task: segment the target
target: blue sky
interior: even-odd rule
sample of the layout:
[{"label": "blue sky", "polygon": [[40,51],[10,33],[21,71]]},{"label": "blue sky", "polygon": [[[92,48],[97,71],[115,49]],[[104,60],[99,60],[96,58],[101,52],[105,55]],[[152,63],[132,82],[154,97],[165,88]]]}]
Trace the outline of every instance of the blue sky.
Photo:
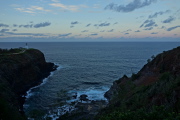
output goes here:
[{"label": "blue sky", "polygon": [[180,0],[95,0],[29,0],[0,0],[0,42],[13,41],[49,41],[47,42],[56,41],[123,41],[180,41]]}]

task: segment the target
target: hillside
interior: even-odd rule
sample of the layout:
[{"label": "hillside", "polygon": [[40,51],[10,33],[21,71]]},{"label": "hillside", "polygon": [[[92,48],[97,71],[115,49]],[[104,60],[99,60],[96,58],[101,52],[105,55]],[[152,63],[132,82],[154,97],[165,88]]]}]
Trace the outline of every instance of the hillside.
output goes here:
[{"label": "hillside", "polygon": [[4,52],[1,48],[0,61],[0,112],[0,119],[5,120],[19,120],[26,119],[24,115],[23,114],[23,107],[24,99],[21,95],[25,95],[27,90],[28,90],[32,87],[37,85],[41,83],[43,78],[47,77],[50,73],[52,71],[56,69],[54,64],[52,63],[48,63],[45,61],[44,54],[40,51],[35,49],[19,50],[18,49],[14,50],[8,50],[10,51],[4,50]]},{"label": "hillside", "polygon": [[148,60],[148,62],[137,74],[133,74],[129,79],[125,74],[121,79],[115,81],[111,87],[110,90],[105,93],[105,97],[109,98],[109,105],[99,113],[96,117],[96,119],[105,120],[132,120],[142,120],[140,119],[148,120],[157,119],[155,120],[172,119],[180,119],[180,47],[176,47],[178,48],[164,52],[160,54],[155,57],[152,57],[152,60]]}]

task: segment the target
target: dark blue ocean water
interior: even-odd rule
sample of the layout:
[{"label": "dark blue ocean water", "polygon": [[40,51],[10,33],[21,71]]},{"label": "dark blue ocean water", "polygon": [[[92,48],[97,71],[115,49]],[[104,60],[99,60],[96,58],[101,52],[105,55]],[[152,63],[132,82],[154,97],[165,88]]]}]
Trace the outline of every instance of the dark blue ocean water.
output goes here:
[{"label": "dark blue ocean water", "polygon": [[[45,79],[43,84],[28,91],[28,95],[24,107],[27,114],[31,111],[36,109],[40,109],[46,111],[46,114],[52,115],[53,114],[61,114],[63,109],[67,109],[69,104],[72,99],[68,97],[75,93],[79,95],[83,94],[87,94],[89,99],[93,100],[97,100],[106,99],[102,96],[109,88],[112,85],[113,81],[118,79],[125,74],[129,76],[133,73],[137,73],[143,66],[152,55],[156,55],[161,52],[169,50],[178,46],[180,46],[179,42],[174,43],[172,42],[133,42],[135,43],[129,42],[102,42],[98,43],[93,42],[75,43],[65,43],[28,43],[29,48],[37,48],[43,52],[47,61],[55,63],[60,66],[57,71],[53,72],[47,79]],[[26,43],[0,43],[0,48],[24,47]]]}]

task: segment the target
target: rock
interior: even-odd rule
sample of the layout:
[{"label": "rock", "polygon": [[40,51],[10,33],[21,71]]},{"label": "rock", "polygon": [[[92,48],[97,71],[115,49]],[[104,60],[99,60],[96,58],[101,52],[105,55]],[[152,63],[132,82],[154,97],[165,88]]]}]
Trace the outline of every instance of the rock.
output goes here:
[{"label": "rock", "polygon": [[77,93],[73,93],[75,94],[71,96],[73,97],[71,98],[76,99],[77,97]]},{"label": "rock", "polygon": [[118,86],[116,82],[113,82],[113,84],[109,90],[104,94],[104,97],[108,99],[109,100],[111,100],[114,94],[115,95],[116,95],[118,88]]},{"label": "rock", "polygon": [[88,101],[87,97],[89,97],[85,94],[81,94],[83,95],[79,95],[81,96],[79,97],[81,101]]},{"label": "rock", "polygon": [[[99,100],[101,101],[93,101],[86,103],[78,102],[75,106],[76,109],[73,111],[67,114],[62,116],[58,119],[56,120],[68,120],[66,119],[71,120],[94,120],[95,115],[97,114],[99,110],[105,108],[107,104],[107,102],[103,100]],[[85,97],[86,96],[88,95],[83,94],[85,95],[81,95]]]}]

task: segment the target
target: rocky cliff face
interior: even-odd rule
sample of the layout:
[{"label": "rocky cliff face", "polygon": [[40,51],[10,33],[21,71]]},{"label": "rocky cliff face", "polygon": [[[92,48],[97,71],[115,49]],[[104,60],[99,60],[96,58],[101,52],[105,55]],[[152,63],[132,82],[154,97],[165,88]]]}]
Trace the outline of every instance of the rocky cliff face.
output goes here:
[{"label": "rocky cliff face", "polygon": [[23,100],[22,97],[26,92],[28,90],[32,87],[37,85],[41,83],[43,78],[47,77],[50,73],[52,71],[56,69],[54,64],[52,63],[47,63],[45,60],[43,53],[38,50],[34,49],[30,49],[18,54],[14,54],[0,55],[0,108],[2,108],[0,111],[0,118],[9,119],[11,115],[14,119],[25,119],[20,115],[19,111],[22,111]]},{"label": "rocky cliff face", "polygon": [[[164,52],[160,54],[155,57],[152,57],[152,60],[148,60],[148,62],[137,74],[133,74],[129,79],[125,74],[121,79],[115,81],[111,87],[110,90],[105,93],[105,97],[109,98],[109,105],[106,109],[102,110],[99,114],[100,118],[105,119],[109,119],[115,118],[122,119],[124,115],[128,119],[150,119],[153,115],[160,119],[165,119],[160,116],[166,116],[165,118],[175,119],[176,117],[180,118],[180,104],[180,47],[175,48],[175,49]],[[138,115],[137,110],[141,110],[139,117]],[[163,106],[163,110],[159,108],[161,106]],[[159,110],[153,110],[157,107]],[[144,118],[140,116],[144,114]],[[174,115],[175,117],[171,117]]]}]

